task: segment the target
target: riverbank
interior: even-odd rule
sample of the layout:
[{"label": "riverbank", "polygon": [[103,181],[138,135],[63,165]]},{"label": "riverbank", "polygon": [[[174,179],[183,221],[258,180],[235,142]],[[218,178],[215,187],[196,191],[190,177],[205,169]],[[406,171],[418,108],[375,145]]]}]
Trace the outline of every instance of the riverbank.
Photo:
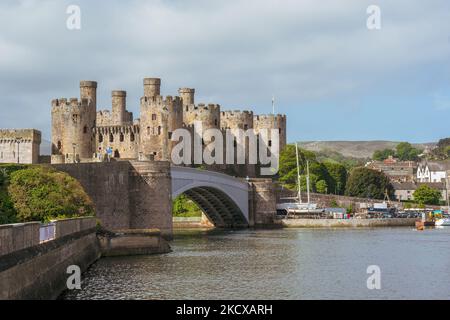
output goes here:
[{"label": "riverbank", "polygon": [[194,228],[192,229],[200,228],[204,229],[205,228],[214,228],[214,226],[203,213],[201,217],[173,217],[173,228],[176,229],[189,229]]},{"label": "riverbank", "polygon": [[281,219],[273,221],[275,224],[286,228],[333,228],[340,227],[344,228],[375,227],[414,227],[416,219],[414,218],[391,218],[387,219]]}]

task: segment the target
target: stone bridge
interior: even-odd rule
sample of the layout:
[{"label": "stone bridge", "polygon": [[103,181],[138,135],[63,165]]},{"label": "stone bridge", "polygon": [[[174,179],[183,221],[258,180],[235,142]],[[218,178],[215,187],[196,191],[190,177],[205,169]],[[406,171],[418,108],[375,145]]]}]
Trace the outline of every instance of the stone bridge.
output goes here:
[{"label": "stone bridge", "polygon": [[53,165],[56,169],[66,172],[78,180],[92,200],[96,210],[96,214],[104,227],[112,230],[157,228],[169,239],[172,235],[172,199],[179,195],[184,194],[197,203],[215,226],[229,228],[271,224],[276,211],[276,204],[275,187],[270,179],[253,179],[248,181],[215,172],[185,167],[172,167],[169,162],[159,161],[115,161],[107,163],[94,163],[60,164]]}]

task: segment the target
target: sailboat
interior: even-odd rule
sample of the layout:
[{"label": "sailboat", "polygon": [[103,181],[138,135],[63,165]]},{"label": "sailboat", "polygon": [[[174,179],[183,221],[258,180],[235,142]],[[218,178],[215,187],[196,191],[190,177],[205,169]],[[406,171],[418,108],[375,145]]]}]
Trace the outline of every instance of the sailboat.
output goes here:
[{"label": "sailboat", "polygon": [[325,211],[317,207],[317,204],[310,201],[310,181],[309,166],[309,162],[307,159],[307,174],[306,178],[307,190],[307,203],[302,202],[301,194],[301,190],[299,161],[298,146],[296,142],[296,154],[297,176],[297,197],[295,198],[296,202],[289,202],[281,203],[277,204],[277,211],[286,212],[288,216],[292,214],[321,213]]}]

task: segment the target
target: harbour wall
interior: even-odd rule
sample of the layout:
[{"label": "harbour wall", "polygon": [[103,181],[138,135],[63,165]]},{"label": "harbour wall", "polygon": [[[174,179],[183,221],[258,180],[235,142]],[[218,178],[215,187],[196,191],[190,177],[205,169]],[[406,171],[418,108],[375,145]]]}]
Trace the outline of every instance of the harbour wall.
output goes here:
[{"label": "harbour wall", "polygon": [[345,227],[349,228],[368,227],[368,228],[375,227],[397,227],[401,226],[410,227],[414,227],[416,219],[414,218],[391,218],[387,219],[287,219],[275,220],[275,223],[283,227],[292,228],[334,228]]},{"label": "harbour wall", "polygon": [[[68,219],[55,222],[55,234],[54,239],[39,244],[39,223],[34,222],[15,225],[6,225],[0,226],[1,251],[0,258],[0,299],[56,299],[66,287],[66,282],[68,277],[67,268],[71,265],[78,265],[83,273],[86,269],[101,256],[100,246],[96,234],[96,218],[88,218]],[[9,249],[4,250],[5,246]]]}]

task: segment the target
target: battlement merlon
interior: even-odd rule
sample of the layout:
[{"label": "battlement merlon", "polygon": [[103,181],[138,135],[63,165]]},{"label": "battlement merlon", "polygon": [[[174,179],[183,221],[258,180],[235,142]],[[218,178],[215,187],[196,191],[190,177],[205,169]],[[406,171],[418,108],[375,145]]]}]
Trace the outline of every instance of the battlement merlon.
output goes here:
[{"label": "battlement merlon", "polygon": [[42,136],[40,131],[35,129],[0,129],[0,141],[17,142],[15,141],[26,142],[30,142],[38,144],[42,143],[41,142],[41,136]]}]

